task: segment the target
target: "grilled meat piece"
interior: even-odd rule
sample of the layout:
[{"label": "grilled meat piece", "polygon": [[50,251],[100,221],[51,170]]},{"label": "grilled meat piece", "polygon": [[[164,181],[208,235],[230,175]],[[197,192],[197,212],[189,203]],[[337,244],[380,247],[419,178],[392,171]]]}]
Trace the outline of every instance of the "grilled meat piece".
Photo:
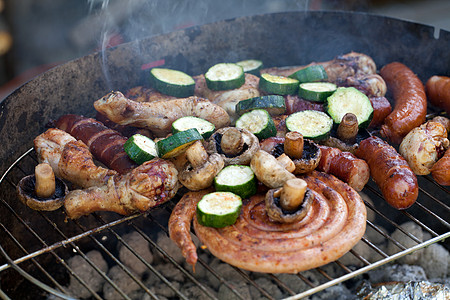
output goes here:
[{"label": "grilled meat piece", "polygon": [[101,162],[109,168],[114,170],[122,174],[129,171],[137,166],[129,157],[124,150],[123,146],[127,139],[118,132],[107,127],[102,123],[94,119],[78,115],[69,114],[61,117],[54,123],[56,127],[69,133],[69,134],[82,141],[88,146],[90,151],[97,160]]},{"label": "grilled meat piece", "polygon": [[131,100],[138,102],[147,102],[164,101],[169,100],[176,99],[176,97],[163,94],[156,90],[152,88],[148,88],[141,86],[137,86],[130,89],[125,92],[125,97],[126,97]]},{"label": "grilled meat piece", "polygon": [[205,119],[214,124],[217,129],[226,126],[230,123],[230,119],[226,111],[218,105],[212,103],[206,99],[196,97],[180,98],[165,101],[149,102],[138,102],[128,99],[120,92],[111,92],[100,99],[94,102],[94,106],[97,111],[107,116],[107,118],[116,123],[122,125],[130,125],[150,129],[156,136],[163,137],[171,132],[171,126],[174,121],[185,116],[193,116]]},{"label": "grilled meat piece", "polygon": [[34,146],[38,159],[39,163],[48,163],[52,168],[56,176],[66,180],[80,187],[85,188],[102,185],[106,184],[109,178],[118,172],[95,165],[92,155],[89,151],[88,147],[81,141],[77,140],[69,134],[59,129],[51,128],[34,139]]},{"label": "grilled meat piece", "polygon": [[235,118],[235,106],[239,101],[251,98],[260,96],[260,92],[258,88],[259,84],[259,77],[251,74],[245,73],[245,82],[242,86],[237,89],[229,90],[218,91],[210,90],[207,86],[206,81],[204,75],[200,75],[193,77],[196,82],[194,95],[201,97],[206,98],[212,102],[220,106],[227,111],[231,118]]},{"label": "grilled meat piece", "polygon": [[190,226],[192,219],[195,231],[200,240],[211,253],[223,261],[240,268],[251,271],[275,273],[295,273],[317,267],[326,264],[339,258],[352,248],[361,238],[365,232],[366,212],[365,206],[357,192],[333,176],[320,172],[314,171],[303,178],[307,183],[316,199],[311,205],[304,219],[298,222],[288,223],[272,222],[265,211],[264,195],[256,195],[244,201],[241,213],[234,225],[221,228],[206,227],[199,224],[196,218],[195,210],[197,202],[209,191],[189,192],[178,202],[173,211],[169,220],[169,229],[170,237],[180,248],[188,263],[194,266],[197,260],[196,247],[192,241],[190,234]]},{"label": "grilled meat piece", "polygon": [[410,131],[403,139],[399,147],[399,152],[406,160],[413,171],[417,175],[425,175],[429,174],[432,167],[444,153],[449,146],[449,141],[447,138],[447,132],[444,126],[440,123],[429,121]]},{"label": "grilled meat piece", "polygon": [[112,176],[105,185],[90,188],[82,190],[73,190],[66,195],[64,207],[68,218],[75,219],[96,211],[109,211],[118,213],[122,215],[129,215],[138,212],[144,212],[156,206],[169,200],[174,197],[179,187],[178,177],[178,173],[174,165],[167,161],[160,159],[155,159],[148,161],[126,174]]},{"label": "grilled meat piece", "polygon": [[275,75],[288,76],[301,69],[303,69],[312,65],[322,65],[327,73],[329,82],[333,82],[337,84],[346,80],[346,78],[354,76],[358,77],[370,74],[376,74],[376,65],[372,58],[364,54],[353,52],[351,52],[346,54],[339,56],[332,60],[324,62],[314,62],[305,66],[299,66],[276,68],[278,67],[261,70],[261,73],[267,73]]}]

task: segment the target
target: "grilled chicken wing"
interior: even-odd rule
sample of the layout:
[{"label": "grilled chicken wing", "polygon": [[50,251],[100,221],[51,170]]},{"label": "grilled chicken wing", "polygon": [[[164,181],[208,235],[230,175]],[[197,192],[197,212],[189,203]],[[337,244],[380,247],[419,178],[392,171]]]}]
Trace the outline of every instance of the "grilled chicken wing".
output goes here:
[{"label": "grilled chicken wing", "polygon": [[49,163],[57,177],[67,180],[76,185],[85,188],[106,184],[109,178],[118,172],[95,165],[92,155],[87,147],[82,141],[78,141],[69,134],[62,130],[52,128],[35,138],[34,142],[34,146],[38,159],[39,163]]},{"label": "grilled chicken wing", "polygon": [[66,196],[64,205],[68,218],[75,219],[96,211],[109,211],[118,213],[122,215],[128,215],[138,212],[144,212],[155,206],[170,200],[176,193],[179,187],[178,177],[178,173],[173,163],[160,159],[148,161],[124,175],[116,175],[111,177],[105,185],[101,186],[93,187],[83,190],[74,190],[68,193]]},{"label": "grilled chicken wing", "polygon": [[372,58],[364,54],[353,52],[351,52],[346,54],[339,56],[332,60],[324,62],[314,62],[305,66],[299,66],[276,68],[271,68],[262,70],[261,73],[267,73],[275,75],[288,76],[299,70],[312,65],[322,65],[326,71],[328,76],[328,81],[338,83],[346,80],[346,78],[355,76],[360,77],[367,75],[376,73],[376,65]]},{"label": "grilled chicken wing", "polygon": [[128,99],[120,92],[112,92],[94,102],[94,106],[97,111],[107,116],[107,118],[116,123],[122,125],[130,125],[149,129],[156,135],[160,137],[165,136],[171,132],[171,124],[176,120],[185,116],[194,116],[202,118],[209,121],[214,124],[216,128],[226,127],[230,122],[230,118],[226,111],[218,105],[212,103],[206,99],[196,97],[182,98],[164,101],[150,102],[138,102]]},{"label": "grilled chicken wing", "polygon": [[260,92],[258,88],[259,84],[259,77],[251,74],[245,73],[245,82],[242,86],[237,89],[220,91],[216,91],[210,90],[207,86],[206,81],[204,75],[199,75],[194,78],[196,82],[195,89],[195,95],[197,96],[206,98],[212,102],[220,106],[225,109],[232,119],[235,115],[235,107],[238,102],[242,100],[260,96]]}]

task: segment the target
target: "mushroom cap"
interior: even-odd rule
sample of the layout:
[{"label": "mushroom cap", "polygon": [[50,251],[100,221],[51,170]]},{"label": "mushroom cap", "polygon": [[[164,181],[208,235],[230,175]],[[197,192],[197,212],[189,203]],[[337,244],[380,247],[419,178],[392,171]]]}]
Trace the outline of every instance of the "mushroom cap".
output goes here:
[{"label": "mushroom cap", "polygon": [[42,211],[52,211],[56,210],[61,207],[64,203],[65,196],[68,192],[68,188],[66,184],[59,178],[55,178],[55,190],[54,194],[50,197],[46,198],[42,198],[37,196],[35,190],[35,186],[36,180],[35,175],[28,175],[20,180],[17,186],[17,193],[20,200],[26,205],[31,208],[35,210]]},{"label": "mushroom cap", "polygon": [[211,186],[213,182],[214,178],[220,171],[224,166],[224,160],[220,154],[215,153],[210,155],[208,159],[204,164],[199,167],[195,168],[190,164],[187,164],[184,168],[179,174],[178,178],[181,183],[191,191],[196,191],[204,189]]},{"label": "mushroom cap", "polygon": [[303,219],[306,215],[314,199],[314,193],[309,189],[307,189],[302,203],[295,212],[290,212],[285,210],[281,208],[280,203],[280,199],[278,195],[281,188],[272,189],[267,192],[265,198],[265,205],[267,214],[271,220],[284,223],[288,223],[297,222]]},{"label": "mushroom cap", "polygon": [[302,156],[300,159],[294,159],[293,161],[295,165],[295,170],[292,172],[295,174],[302,174],[307,173],[315,169],[318,165],[321,157],[321,153],[320,149],[317,144],[310,140],[305,138]]},{"label": "mushroom cap", "polygon": [[226,166],[235,164],[240,165],[249,165],[251,160],[254,155],[260,148],[259,144],[259,140],[254,134],[247,130],[242,128],[236,128],[240,131],[244,143],[243,150],[236,156],[229,156],[223,153],[221,149],[221,138],[224,133],[230,128],[234,129],[237,127],[225,127],[219,129],[209,138],[205,148],[209,154],[215,153],[219,153],[222,157]]}]

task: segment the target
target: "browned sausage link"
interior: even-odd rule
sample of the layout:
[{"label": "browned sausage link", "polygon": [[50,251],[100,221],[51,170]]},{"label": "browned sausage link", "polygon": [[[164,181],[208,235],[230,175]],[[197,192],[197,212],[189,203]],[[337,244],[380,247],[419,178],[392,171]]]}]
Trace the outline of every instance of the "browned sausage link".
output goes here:
[{"label": "browned sausage link", "polygon": [[405,209],[411,206],[416,200],[418,196],[418,186],[417,179],[415,175],[408,165],[405,159],[391,146],[383,140],[374,136],[361,141],[356,153],[356,156],[366,161],[369,165],[372,178],[379,187],[386,201],[392,206],[397,209]]},{"label": "browned sausage link", "polygon": [[433,166],[431,170],[432,177],[433,177],[436,182],[442,185],[449,186],[450,186],[450,147],[445,153],[443,157],[438,160]]},{"label": "browned sausage link", "polygon": [[428,79],[425,87],[428,98],[431,104],[435,106],[444,109],[450,115],[450,77],[444,76],[433,76]]},{"label": "browned sausage link", "polygon": [[385,118],[392,112],[392,108],[390,102],[384,97],[369,97],[369,99],[372,105],[373,109],[374,110],[372,119],[370,124],[369,125],[370,128],[374,128],[380,126],[384,123]]},{"label": "browned sausage link", "polygon": [[201,200],[202,196],[208,193],[208,189],[196,192],[188,192],[182,197],[173,210],[170,216],[168,224],[169,236],[182,251],[182,253],[188,263],[194,267],[197,261],[198,255],[197,257],[196,247],[192,240],[190,233],[191,223],[196,212],[197,203]]},{"label": "browned sausage link", "polygon": [[358,158],[350,152],[343,152],[336,148],[324,146],[319,146],[322,153],[317,169],[333,175],[348,184],[357,191],[361,191],[367,183],[370,177],[370,170],[368,164],[363,160]]},{"label": "browned sausage link", "polygon": [[426,119],[427,105],[427,101],[424,87],[421,81],[413,72],[413,71],[403,64],[398,62],[393,62],[385,66],[380,70],[380,74],[386,82],[388,89],[391,93],[395,102],[394,109],[386,118],[381,130],[381,135],[396,144],[400,144],[402,139],[409,131],[423,123]]},{"label": "browned sausage link", "polygon": [[116,131],[110,129],[100,122],[94,119],[78,115],[69,114],[61,117],[54,123],[56,127],[67,132],[76,138],[83,141],[89,148],[94,157],[108,167],[122,174],[126,173],[137,166],[128,156],[124,150],[122,145],[128,140]]}]

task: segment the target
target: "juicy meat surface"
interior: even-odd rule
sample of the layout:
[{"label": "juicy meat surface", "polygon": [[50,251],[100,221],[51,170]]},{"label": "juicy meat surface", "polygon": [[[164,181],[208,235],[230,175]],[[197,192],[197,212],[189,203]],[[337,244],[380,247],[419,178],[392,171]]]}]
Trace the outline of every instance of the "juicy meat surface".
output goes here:
[{"label": "juicy meat surface", "polygon": [[171,126],[174,121],[185,116],[193,116],[202,118],[214,124],[216,129],[227,126],[230,122],[229,116],[225,110],[219,106],[210,102],[209,100],[196,97],[180,98],[165,101],[149,102],[138,102],[128,99],[120,92],[111,92],[100,99],[94,102],[94,106],[97,111],[105,115],[109,119],[114,122],[121,125],[130,125],[148,129],[158,136],[163,137],[171,132]]},{"label": "juicy meat surface", "polygon": [[37,154],[39,163],[45,162],[49,163],[57,177],[64,179],[80,187],[85,188],[106,184],[109,178],[118,172],[95,165],[92,155],[89,151],[88,147],[81,141],[77,140],[69,134],[59,129],[51,128],[34,139],[34,147]]},{"label": "juicy meat surface", "polygon": [[115,175],[111,177],[105,185],[93,187],[82,190],[73,190],[67,194],[64,205],[68,218],[75,219],[96,211],[109,211],[118,213],[122,215],[129,215],[138,212],[144,212],[156,206],[169,200],[174,197],[179,187],[178,178],[178,173],[174,165],[167,161],[160,159],[155,159],[148,161],[124,175]]},{"label": "juicy meat surface", "polygon": [[315,199],[304,219],[298,222],[290,223],[271,222],[266,213],[263,195],[256,195],[244,201],[241,213],[234,225],[221,228],[206,227],[199,224],[196,219],[195,210],[196,204],[207,191],[187,193],[176,205],[169,220],[169,232],[172,239],[180,248],[188,263],[194,266],[197,260],[196,248],[192,241],[190,234],[190,226],[192,219],[195,231],[200,240],[213,255],[226,262],[237,267],[252,271],[275,273],[295,273],[317,267],[338,259],[353,247],[361,238],[365,232],[366,212],[365,206],[357,192],[333,176],[324,173],[313,171],[310,175],[303,177],[314,194]]}]

